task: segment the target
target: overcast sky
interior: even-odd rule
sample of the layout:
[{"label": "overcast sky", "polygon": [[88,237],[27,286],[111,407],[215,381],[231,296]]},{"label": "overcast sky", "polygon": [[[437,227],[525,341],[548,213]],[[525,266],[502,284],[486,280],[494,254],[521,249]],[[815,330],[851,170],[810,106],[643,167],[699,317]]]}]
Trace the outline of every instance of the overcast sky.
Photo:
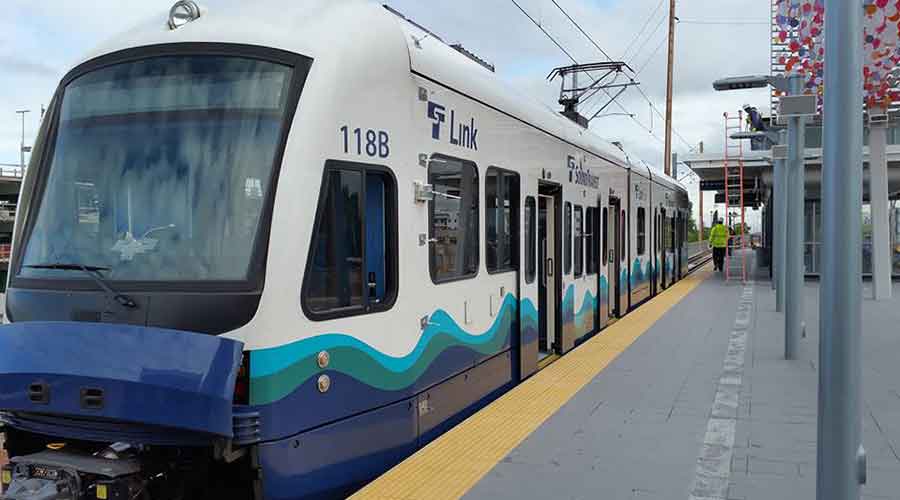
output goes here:
[{"label": "overcast sky", "polygon": [[[21,122],[15,110],[31,109],[25,124],[26,144],[33,141],[42,105],[47,104],[61,76],[85,53],[105,39],[148,16],[166,12],[174,0],[123,0],[112,4],[107,0],[5,0],[0,32],[0,163],[18,163]],[[678,3],[677,14],[682,21],[676,30],[674,129],[685,139],[673,138],[674,151],[683,154],[703,141],[708,151],[722,148],[724,134],[722,113],[737,110],[745,103],[751,103],[768,115],[767,91],[713,93],[710,82],[722,76],[769,73],[769,0],[693,0]],[[554,107],[558,94],[558,82],[548,83],[545,78],[551,68],[570,63],[567,57],[518,10],[511,0],[388,0],[389,4],[450,42],[458,42],[496,65],[498,77]],[[666,23],[667,0],[557,0],[612,58],[626,60],[635,70],[643,69],[637,79],[661,115],[665,113]],[[640,93],[631,89],[618,100],[639,123],[626,116],[612,116],[595,119],[591,127],[604,138],[623,143],[629,153],[655,165],[662,166],[664,123]],[[516,0],[581,63],[606,60],[565,17],[550,0]],[[738,20],[756,24],[707,24]],[[688,181],[688,186],[696,192],[696,185]],[[707,213],[712,199],[706,197]],[[586,104],[589,110],[600,102]]]}]

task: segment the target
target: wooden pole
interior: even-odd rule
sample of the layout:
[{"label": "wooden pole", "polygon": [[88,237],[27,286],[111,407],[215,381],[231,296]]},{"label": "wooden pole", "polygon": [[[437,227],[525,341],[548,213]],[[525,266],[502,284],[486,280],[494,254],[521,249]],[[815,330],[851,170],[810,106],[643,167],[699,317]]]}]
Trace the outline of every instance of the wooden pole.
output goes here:
[{"label": "wooden pole", "polygon": [[668,56],[667,83],[665,137],[665,154],[664,158],[665,166],[665,173],[671,176],[672,172],[672,112],[673,90],[674,58],[675,34],[675,0],[670,0],[669,21]]}]

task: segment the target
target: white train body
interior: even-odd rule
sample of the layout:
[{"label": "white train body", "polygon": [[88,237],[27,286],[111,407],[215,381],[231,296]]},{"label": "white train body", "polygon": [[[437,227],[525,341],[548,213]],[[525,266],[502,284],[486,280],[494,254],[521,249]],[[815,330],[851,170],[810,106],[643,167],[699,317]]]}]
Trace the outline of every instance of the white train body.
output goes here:
[{"label": "white train body", "polygon": [[[253,459],[237,463],[262,473],[249,475],[255,496],[273,499],[336,495],[373,478],[518,382],[679,280],[686,272],[685,227],[690,207],[685,189],[664,174],[631,164],[621,151],[558,114],[503,85],[493,73],[422,29],[378,5],[361,1],[265,1],[208,3],[197,20],[171,30],[162,15],[101,46],[64,80],[38,144],[20,202],[7,308],[12,326],[67,321],[72,329],[129,325],[149,330],[180,331],[186,339],[212,338],[243,354],[227,367],[222,391],[248,381],[246,399],[184,422],[142,416],[138,409],[108,402],[101,413],[49,405],[49,413],[176,428],[187,442],[208,435],[209,447],[246,450]],[[108,281],[137,304],[127,310],[108,305],[109,294],[85,277],[27,273],[41,226],[40,207],[50,167],[53,145],[69,107],[60,102],[81,75],[160,56],[235,57],[266,61],[292,69],[290,84],[283,87],[284,121],[270,178],[236,174],[221,181],[222,199],[240,198],[241,208],[259,198],[253,258],[228,291],[218,290],[216,282],[114,279],[118,270],[191,238],[184,221],[148,220],[141,226],[113,212],[96,185],[97,216],[145,237],[118,240]],[[13,432],[41,432],[27,417],[38,410],[26,402],[6,407]],[[114,384],[147,380],[106,373],[102,376],[73,369],[55,375],[93,377]],[[71,439],[99,440],[60,425],[58,436]],[[161,369],[149,346],[144,370]],[[235,153],[218,159],[226,164],[254,159]],[[164,413],[167,402],[147,401],[153,415]],[[149,249],[146,234],[161,229],[155,246]],[[226,431],[207,422],[234,421]],[[184,412],[208,413],[215,410],[203,405]],[[103,435],[116,442],[116,430],[103,428]],[[161,189],[155,203],[170,203]],[[85,322],[83,309],[99,310]]]}]

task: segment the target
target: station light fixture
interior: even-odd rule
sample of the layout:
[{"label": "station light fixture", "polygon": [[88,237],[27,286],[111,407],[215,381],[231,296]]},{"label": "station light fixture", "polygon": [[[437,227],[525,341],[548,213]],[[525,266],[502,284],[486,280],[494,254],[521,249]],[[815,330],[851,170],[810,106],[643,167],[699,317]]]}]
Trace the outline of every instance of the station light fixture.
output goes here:
[{"label": "station light fixture", "polygon": [[768,134],[764,132],[750,132],[746,131],[744,132],[738,132],[731,135],[730,138],[734,140],[748,140],[765,138],[769,138]]},{"label": "station light fixture", "polygon": [[768,87],[772,86],[779,90],[783,91],[787,91],[787,80],[781,76],[752,75],[750,76],[745,76],[724,78],[713,82],[713,88],[717,91],[723,91],[742,90]]}]

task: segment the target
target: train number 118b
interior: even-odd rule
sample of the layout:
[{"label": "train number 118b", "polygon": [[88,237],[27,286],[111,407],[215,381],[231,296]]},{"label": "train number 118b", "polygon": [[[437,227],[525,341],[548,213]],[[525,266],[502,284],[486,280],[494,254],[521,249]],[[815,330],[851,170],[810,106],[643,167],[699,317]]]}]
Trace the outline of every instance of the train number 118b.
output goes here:
[{"label": "train number 118b", "polygon": [[371,157],[388,158],[390,154],[389,135],[386,131],[367,130],[359,128],[352,129],[345,125],[340,130],[343,140],[344,154],[350,154],[365,155]]}]

